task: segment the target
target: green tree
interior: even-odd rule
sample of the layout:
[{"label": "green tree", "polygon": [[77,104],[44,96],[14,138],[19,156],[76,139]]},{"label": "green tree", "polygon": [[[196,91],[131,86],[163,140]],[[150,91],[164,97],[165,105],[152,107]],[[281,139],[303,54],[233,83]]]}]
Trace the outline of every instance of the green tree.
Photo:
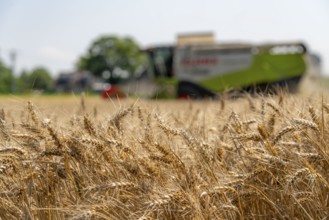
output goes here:
[{"label": "green tree", "polygon": [[30,72],[24,70],[20,75],[20,76],[17,80],[17,91],[20,92],[28,92],[32,90],[38,90],[46,92],[50,92],[53,91],[53,87],[54,81],[47,69],[46,69],[42,67],[36,67]]},{"label": "green tree", "polygon": [[13,77],[12,73],[9,67],[7,67],[0,59],[0,93],[10,93],[12,89],[13,81],[14,80]]},{"label": "green tree", "polygon": [[29,86],[31,80],[30,79],[30,73],[28,71],[24,70],[23,70],[18,78],[17,77],[16,86],[17,92],[21,93],[24,92],[28,92],[31,88],[30,84]]},{"label": "green tree", "polygon": [[144,63],[145,57],[141,51],[137,43],[130,37],[120,38],[116,36],[101,36],[92,43],[89,48],[86,54],[81,57],[77,65],[79,69],[88,70],[96,76],[102,77],[112,83],[117,83],[123,78],[128,77],[133,75],[136,70],[140,65]]},{"label": "green tree", "polygon": [[34,69],[33,69],[28,78],[30,79],[28,80],[30,88],[36,90],[41,90],[46,92],[50,92],[53,88],[53,79],[47,69],[46,69],[42,67],[38,67]]}]

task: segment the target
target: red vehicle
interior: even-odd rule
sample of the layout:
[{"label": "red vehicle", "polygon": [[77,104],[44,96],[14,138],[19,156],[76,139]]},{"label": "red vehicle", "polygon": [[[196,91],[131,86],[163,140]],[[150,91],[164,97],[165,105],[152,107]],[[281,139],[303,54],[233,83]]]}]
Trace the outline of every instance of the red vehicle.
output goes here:
[{"label": "red vehicle", "polygon": [[115,85],[111,85],[111,86],[103,91],[101,95],[103,97],[101,98],[107,99],[111,97],[112,98],[125,98],[125,94],[116,86]]}]

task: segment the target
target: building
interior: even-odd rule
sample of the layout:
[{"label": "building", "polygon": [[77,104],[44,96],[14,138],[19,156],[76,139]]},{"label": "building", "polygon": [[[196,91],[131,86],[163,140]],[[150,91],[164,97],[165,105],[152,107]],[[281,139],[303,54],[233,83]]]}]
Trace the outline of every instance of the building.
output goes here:
[{"label": "building", "polygon": [[56,92],[62,93],[73,92],[79,92],[86,91],[101,92],[111,85],[107,83],[106,83],[101,79],[96,77],[88,71],[82,70],[80,71],[71,72],[65,73],[61,73],[58,77],[55,82],[55,88]]}]

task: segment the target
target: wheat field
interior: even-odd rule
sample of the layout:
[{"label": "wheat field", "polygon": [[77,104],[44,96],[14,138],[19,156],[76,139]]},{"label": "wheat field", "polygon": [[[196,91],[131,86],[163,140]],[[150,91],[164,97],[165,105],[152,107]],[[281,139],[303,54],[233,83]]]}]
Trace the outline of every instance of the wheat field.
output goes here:
[{"label": "wheat field", "polygon": [[271,97],[245,95],[237,100],[203,101],[184,101],[110,100],[102,100],[97,97],[80,96],[70,97],[45,97],[38,98],[0,97],[0,219],[140,219],[327,219],[329,215],[329,145],[329,130],[328,126],[329,114],[328,98],[324,95],[308,96],[281,94]]}]

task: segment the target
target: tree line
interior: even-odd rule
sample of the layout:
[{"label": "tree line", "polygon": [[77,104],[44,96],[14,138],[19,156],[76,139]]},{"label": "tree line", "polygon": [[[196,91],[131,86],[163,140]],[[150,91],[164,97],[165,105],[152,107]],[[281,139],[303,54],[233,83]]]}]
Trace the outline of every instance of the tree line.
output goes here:
[{"label": "tree line", "polygon": [[43,92],[50,93],[54,91],[54,80],[49,72],[46,68],[42,67],[37,67],[29,71],[25,70],[22,71],[19,76],[15,76],[12,71],[12,69],[7,66],[4,62],[0,60],[0,93],[26,93],[34,91],[39,91]]},{"label": "tree line", "polygon": [[[86,70],[96,77],[100,78],[105,82],[116,84],[120,83],[134,76],[138,68],[145,64],[146,58],[137,42],[132,37],[120,37],[113,35],[103,35],[92,41],[85,53],[80,56],[74,68],[77,70]],[[14,76],[10,67],[9,67],[0,59],[0,93],[24,93],[37,90],[43,92],[50,93],[55,91],[54,79],[48,70],[44,67],[37,67],[29,71],[25,70],[20,73],[19,76]]]}]

